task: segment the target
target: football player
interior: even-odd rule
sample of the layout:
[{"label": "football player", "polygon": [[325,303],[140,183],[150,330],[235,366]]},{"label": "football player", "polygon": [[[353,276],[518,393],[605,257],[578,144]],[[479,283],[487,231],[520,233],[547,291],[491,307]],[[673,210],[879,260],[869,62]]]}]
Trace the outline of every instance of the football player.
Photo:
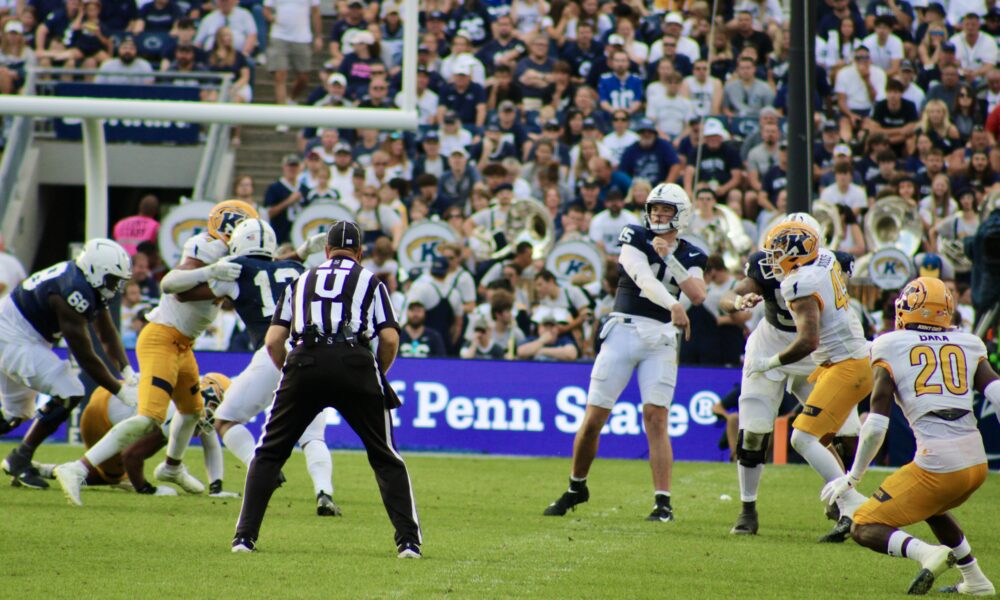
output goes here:
[{"label": "football player", "polygon": [[[131,263],[128,255],[120,245],[110,239],[95,239],[86,243],[81,254],[73,261],[60,262],[25,279],[0,304],[0,435],[9,432],[34,414],[35,392],[47,393],[52,399],[41,408],[21,444],[0,463],[4,471],[13,477],[13,484],[43,490],[48,486],[31,462],[36,448],[68,418],[71,411],[83,400],[84,387],[68,361],[60,359],[51,349],[63,336],[83,371],[99,384],[114,392],[126,404],[136,405],[137,399],[135,378],[107,305],[122,289],[131,276]],[[126,383],[121,383],[95,352],[88,328],[91,321],[112,367],[120,371]]]},{"label": "football player", "polygon": [[[144,494],[162,496],[177,496],[176,490],[168,486],[153,486],[144,478],[144,462],[166,445],[170,421],[176,412],[175,407],[170,405],[166,422],[159,428],[141,438],[107,461],[96,466],[96,472],[90,474],[85,482],[87,486],[104,485],[118,486]],[[200,389],[205,405],[205,413],[196,430],[196,434],[202,442],[206,469],[209,475],[211,497],[237,497],[236,493],[222,491],[223,465],[222,448],[212,426],[213,415],[230,384],[229,378],[220,373],[209,373],[201,376]],[[92,394],[80,418],[80,431],[85,447],[89,448],[99,441],[114,425],[136,414],[136,406],[127,406],[100,386]],[[55,466],[35,463],[42,476],[51,476]]]},{"label": "football player", "polygon": [[[756,501],[775,420],[786,388],[804,405],[814,385],[807,380],[816,367],[812,360],[804,358],[794,363],[785,365],[765,373],[754,373],[744,368],[739,399],[739,429],[736,451],[742,510],[730,533],[738,535],[756,535],[759,525]],[[750,310],[761,302],[764,302],[764,318],[746,340],[745,356],[771,356],[791,344],[795,337],[795,321],[781,293],[781,284],[776,278],[764,276],[761,265],[765,255],[759,251],[750,255],[745,267],[746,275],[720,302],[721,308],[727,312]],[[782,221],[804,223],[819,231],[820,225],[809,213],[791,213]],[[834,252],[842,272],[849,277],[853,270],[854,259],[851,254]],[[853,411],[853,420],[857,422],[857,412]]]},{"label": "football player", "polygon": [[257,217],[256,210],[246,202],[227,200],[216,205],[209,214],[207,231],[195,234],[185,242],[181,260],[161,281],[163,296],[159,305],[148,314],[149,323],[138,336],[136,353],[140,369],[138,411],[136,415],[118,423],[79,460],[55,468],[56,477],[71,503],[80,505],[80,487],[90,474],[96,473],[96,466],[110,459],[137,439],[151,432],[165,422],[169,406],[172,400],[178,412],[171,421],[165,461],[156,467],[153,474],[158,480],[176,483],[188,493],[202,493],[205,485],[188,473],[181,461],[204,407],[199,388],[199,374],[193,351],[194,340],[213,322],[219,309],[215,300],[183,302],[184,293],[209,280],[234,280],[239,276],[240,266],[227,260],[229,235],[242,219]]},{"label": "football player", "polygon": [[[234,229],[229,244],[233,263],[241,266],[240,276],[234,281],[212,281],[191,291],[193,300],[227,298],[231,300],[256,350],[248,366],[235,378],[226,398],[215,414],[215,427],[227,448],[249,467],[257,442],[244,424],[268,407],[279,384],[281,373],[275,366],[264,346],[264,341],[276,304],[288,282],[297,278],[306,269],[301,263],[288,260],[274,260],[277,245],[274,230],[261,219],[247,219]],[[332,499],[332,457],[325,440],[326,416],[320,412],[298,441],[306,457],[307,469],[313,481],[317,502],[317,514],[321,516],[337,516],[342,512]]]},{"label": "football player", "polygon": [[[911,594],[925,594],[932,586],[936,577],[956,563],[963,578],[956,586],[940,590],[972,595],[993,596],[995,587],[980,569],[962,529],[949,511],[963,504],[984,482],[988,473],[987,458],[973,409],[974,391],[982,392],[993,405],[1000,405],[1000,379],[988,362],[986,346],[976,335],[951,330],[954,299],[941,280],[924,276],[906,284],[896,301],[896,330],[878,337],[871,346],[870,359],[875,372],[870,413],[861,431],[861,439],[851,471],[825,485],[821,497],[830,503],[855,488],[884,441],[894,397],[916,436],[917,449],[913,460],[884,480],[876,492],[854,514],[853,537],[858,543],[877,552],[918,561],[922,567],[907,591]],[[931,545],[898,529],[925,520],[941,545]]]},{"label": "football player", "polygon": [[682,291],[693,304],[700,304],[707,294],[702,270],[708,258],[701,250],[677,236],[686,228],[691,216],[691,202],[683,188],[674,184],[660,184],[649,194],[645,207],[645,226],[627,225],[620,234],[621,253],[618,258],[620,273],[614,308],[601,333],[602,345],[592,370],[585,416],[576,435],[568,490],[544,511],[544,515],[559,516],[590,498],[586,479],[598,449],[600,433],[621,393],[636,370],[641,394],[643,422],[647,437],[654,488],[654,506],[648,521],[673,521],[670,493],[673,456],[667,429],[668,416],[677,377],[677,337],[679,328],[690,334],[689,321],[684,307],[678,299]]},{"label": "football player", "polygon": [[[843,425],[850,414],[872,389],[872,371],[867,359],[867,345],[859,318],[850,307],[846,275],[834,253],[820,248],[819,233],[807,223],[785,222],[774,226],[767,234],[763,249],[764,256],[758,263],[763,277],[780,282],[781,297],[793,315],[796,334],[794,340],[781,350],[770,355],[747,353],[745,371],[751,375],[757,373],[765,375],[810,356],[817,367],[808,378],[814,384],[801,413],[793,423],[792,446],[826,482],[842,477],[844,471],[839,461],[827,447],[829,441]],[[825,541],[835,541],[849,535],[853,511],[864,502],[864,497],[852,489],[840,501],[840,519],[833,531],[825,537]]]}]

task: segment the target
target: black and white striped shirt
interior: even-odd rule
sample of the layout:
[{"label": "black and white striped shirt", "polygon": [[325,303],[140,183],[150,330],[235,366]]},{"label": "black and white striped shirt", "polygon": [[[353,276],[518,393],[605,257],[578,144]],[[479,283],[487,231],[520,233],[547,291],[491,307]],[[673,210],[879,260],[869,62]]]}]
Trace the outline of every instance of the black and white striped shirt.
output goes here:
[{"label": "black and white striped shirt", "polygon": [[381,330],[387,327],[399,329],[387,288],[372,272],[348,257],[335,257],[304,273],[286,287],[272,318],[272,324],[288,327],[293,343],[297,342],[309,325],[315,324],[321,334],[336,335],[344,322],[349,324],[356,335],[373,340]]}]

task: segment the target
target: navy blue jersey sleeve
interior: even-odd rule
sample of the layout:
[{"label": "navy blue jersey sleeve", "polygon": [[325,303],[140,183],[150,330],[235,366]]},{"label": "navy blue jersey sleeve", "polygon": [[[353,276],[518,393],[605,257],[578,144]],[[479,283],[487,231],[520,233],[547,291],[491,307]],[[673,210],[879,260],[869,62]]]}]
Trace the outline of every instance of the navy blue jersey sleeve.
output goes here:
[{"label": "navy blue jersey sleeve", "polygon": [[69,263],[69,267],[65,273],[56,279],[56,291],[74,310],[90,320],[94,318],[98,311],[106,307],[106,302],[91,286],[84,275],[74,263]]},{"label": "navy blue jersey sleeve", "polygon": [[761,286],[765,286],[766,278],[764,277],[759,264],[764,257],[764,253],[759,251],[749,255],[744,271],[745,275],[753,280]]},{"label": "navy blue jersey sleeve", "polygon": [[680,240],[674,254],[677,259],[685,268],[689,269],[695,267],[704,269],[707,263],[707,255],[698,247],[689,243],[685,240]]}]

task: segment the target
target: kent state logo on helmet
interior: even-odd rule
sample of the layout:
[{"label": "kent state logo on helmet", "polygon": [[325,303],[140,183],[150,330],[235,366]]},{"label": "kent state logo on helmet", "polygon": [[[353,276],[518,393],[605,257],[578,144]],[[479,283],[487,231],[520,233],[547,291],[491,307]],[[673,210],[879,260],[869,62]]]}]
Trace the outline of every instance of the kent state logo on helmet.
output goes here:
[{"label": "kent state logo on helmet", "polygon": [[782,280],[800,266],[811,263],[817,258],[820,244],[818,234],[815,229],[802,222],[784,222],[777,225],[769,231],[762,250],[765,255],[760,263],[761,271],[765,278]]},{"label": "kent state logo on helmet", "polygon": [[249,204],[239,200],[226,200],[215,205],[210,212],[208,220],[208,230],[210,235],[215,238],[227,242],[234,228],[242,221],[249,218],[258,218],[258,212]]},{"label": "kent state logo on helmet", "polygon": [[928,331],[938,331],[950,328],[955,305],[953,296],[940,279],[929,277],[921,277],[912,281],[905,286],[895,302],[896,314],[896,329],[910,329]]}]

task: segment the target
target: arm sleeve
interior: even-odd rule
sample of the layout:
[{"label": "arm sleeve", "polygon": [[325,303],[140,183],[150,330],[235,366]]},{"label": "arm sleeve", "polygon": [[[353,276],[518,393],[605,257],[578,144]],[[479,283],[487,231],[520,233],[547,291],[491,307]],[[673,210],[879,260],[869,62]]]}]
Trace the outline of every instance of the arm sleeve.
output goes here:
[{"label": "arm sleeve", "polygon": [[653,274],[646,256],[632,245],[623,245],[619,259],[619,263],[648,299],[658,305],[668,309],[677,303],[676,299]]},{"label": "arm sleeve", "polygon": [[850,474],[855,480],[860,480],[883,444],[890,420],[887,416],[874,413],[870,413],[860,431],[860,440],[856,455]]}]

